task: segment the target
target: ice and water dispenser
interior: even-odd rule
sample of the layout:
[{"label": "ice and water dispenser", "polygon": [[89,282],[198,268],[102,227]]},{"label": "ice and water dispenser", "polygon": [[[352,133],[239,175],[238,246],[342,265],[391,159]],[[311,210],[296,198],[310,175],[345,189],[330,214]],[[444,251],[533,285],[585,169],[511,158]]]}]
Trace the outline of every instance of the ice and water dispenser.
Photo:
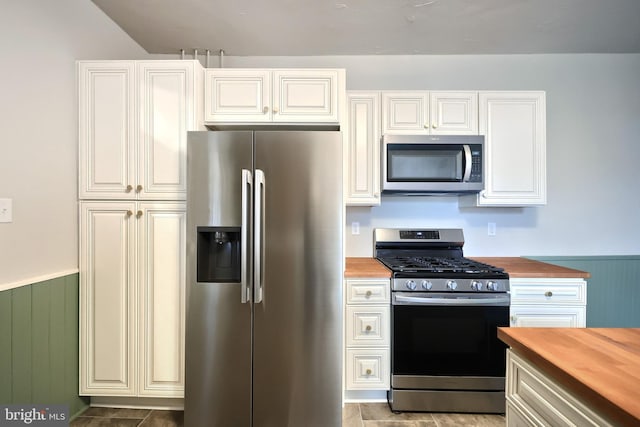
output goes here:
[{"label": "ice and water dispenser", "polygon": [[213,282],[218,283],[239,283],[241,279],[241,227],[197,227],[197,281],[201,283]]}]

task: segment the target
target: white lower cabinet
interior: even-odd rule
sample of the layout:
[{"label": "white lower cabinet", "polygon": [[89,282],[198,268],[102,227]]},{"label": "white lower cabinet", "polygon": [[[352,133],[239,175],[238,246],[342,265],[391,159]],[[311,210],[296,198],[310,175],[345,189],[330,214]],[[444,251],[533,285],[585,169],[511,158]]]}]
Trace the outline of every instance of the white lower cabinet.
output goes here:
[{"label": "white lower cabinet", "polygon": [[612,425],[589,407],[583,400],[556,382],[545,373],[511,350],[507,350],[506,392],[506,410],[507,426],[511,427],[538,426],[560,427],[567,426],[584,426],[603,427]]},{"label": "white lower cabinet", "polygon": [[110,396],[183,397],[184,387],[185,251],[186,208],[183,202],[143,202],[94,201],[80,203],[80,395]]},{"label": "white lower cabinet", "polygon": [[510,282],[511,292],[510,326],[515,327],[586,327],[586,302],[587,282],[580,278],[558,279],[511,278]]},{"label": "white lower cabinet", "polygon": [[388,390],[390,385],[390,283],[389,278],[381,279],[346,279],[345,336],[345,386],[346,390]]}]

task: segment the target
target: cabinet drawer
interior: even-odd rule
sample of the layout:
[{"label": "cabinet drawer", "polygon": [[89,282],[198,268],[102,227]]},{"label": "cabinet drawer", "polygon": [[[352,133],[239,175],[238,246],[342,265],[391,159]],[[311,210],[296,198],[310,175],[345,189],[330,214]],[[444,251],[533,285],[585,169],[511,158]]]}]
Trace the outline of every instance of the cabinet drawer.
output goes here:
[{"label": "cabinet drawer", "polygon": [[390,382],[390,374],[389,349],[347,349],[346,372],[346,389],[365,389],[388,390]]},{"label": "cabinet drawer", "polygon": [[564,306],[554,305],[550,306],[534,305],[511,305],[510,310],[510,326],[515,327],[563,327],[567,328],[586,327],[586,307],[572,305]]},{"label": "cabinet drawer", "polygon": [[346,281],[347,287],[347,304],[381,303],[390,301],[390,279],[370,280],[351,279]]},{"label": "cabinet drawer", "polygon": [[586,305],[586,282],[582,280],[570,280],[564,281],[560,279],[550,280],[525,280],[511,279],[510,283],[511,291],[511,304],[542,304],[551,305],[555,304],[564,305],[572,304],[579,305]]},{"label": "cabinet drawer", "polygon": [[390,306],[371,306],[360,305],[358,306],[347,306],[346,311],[346,340],[347,346],[389,346],[390,316]]},{"label": "cabinet drawer", "polygon": [[[523,418],[522,414],[533,421],[532,425],[550,426],[554,427],[565,426],[610,426],[610,424],[588,408],[584,403],[569,393],[539,370],[513,353],[510,349],[507,354],[507,375],[506,394],[507,402],[517,408],[521,413],[519,418]],[[508,418],[507,425],[519,425]]]}]

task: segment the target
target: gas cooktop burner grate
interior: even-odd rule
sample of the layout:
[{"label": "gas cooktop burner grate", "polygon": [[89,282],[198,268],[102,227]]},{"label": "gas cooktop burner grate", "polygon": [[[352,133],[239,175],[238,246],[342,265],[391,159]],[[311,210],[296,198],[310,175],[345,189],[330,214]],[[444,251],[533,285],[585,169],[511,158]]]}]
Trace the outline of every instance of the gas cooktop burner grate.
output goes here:
[{"label": "gas cooktop burner grate", "polygon": [[399,257],[383,257],[379,259],[392,270],[404,272],[409,271],[418,271],[434,273],[464,273],[469,274],[492,273],[503,272],[503,269],[475,261],[465,258],[440,257],[397,256]]}]

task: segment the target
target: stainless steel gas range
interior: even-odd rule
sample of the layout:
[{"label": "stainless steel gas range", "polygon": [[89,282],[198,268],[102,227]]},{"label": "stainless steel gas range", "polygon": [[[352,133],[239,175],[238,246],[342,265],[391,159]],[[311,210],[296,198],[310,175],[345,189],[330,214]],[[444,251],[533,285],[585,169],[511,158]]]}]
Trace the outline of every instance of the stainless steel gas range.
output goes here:
[{"label": "stainless steel gas range", "polygon": [[387,395],[392,411],[505,413],[505,361],[506,347],[497,337],[497,327],[509,325],[509,275],[502,269],[466,258],[463,254],[464,237],[461,229],[375,229],[374,236],[376,258],[392,270],[392,335],[391,339],[392,366],[391,389]]}]

